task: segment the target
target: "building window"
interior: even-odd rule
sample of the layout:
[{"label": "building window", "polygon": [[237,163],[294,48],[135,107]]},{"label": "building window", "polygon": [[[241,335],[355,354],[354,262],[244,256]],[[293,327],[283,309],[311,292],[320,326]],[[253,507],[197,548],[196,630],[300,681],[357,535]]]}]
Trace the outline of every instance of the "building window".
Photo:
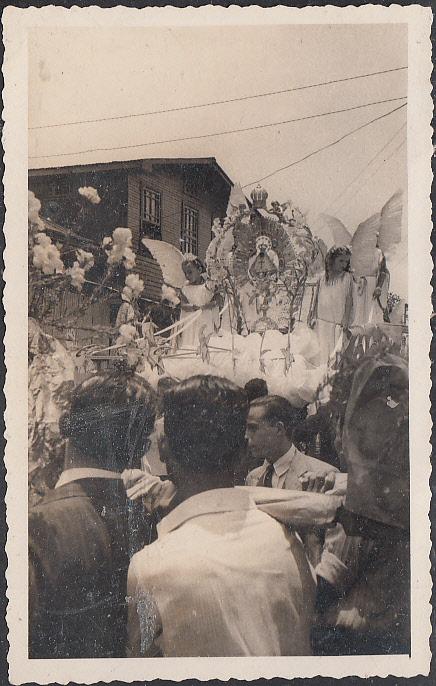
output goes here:
[{"label": "building window", "polygon": [[146,188],[142,190],[141,201],[140,235],[140,239],[146,237],[158,240],[162,240],[161,227],[161,193]]},{"label": "building window", "polygon": [[198,237],[199,211],[183,204],[182,209],[182,219],[181,242],[181,248],[183,253],[193,253],[194,255],[198,255]]}]

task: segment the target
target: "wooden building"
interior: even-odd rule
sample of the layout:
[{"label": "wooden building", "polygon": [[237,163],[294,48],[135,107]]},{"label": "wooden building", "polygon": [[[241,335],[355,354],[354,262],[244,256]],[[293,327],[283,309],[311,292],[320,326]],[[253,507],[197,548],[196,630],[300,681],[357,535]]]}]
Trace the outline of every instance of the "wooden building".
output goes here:
[{"label": "wooden building", "polygon": [[[225,216],[233,183],[219,165],[214,158],[185,158],[181,159],[160,158],[29,170],[29,188],[42,203],[41,216],[97,244],[117,227],[127,227],[131,229],[133,238],[133,248],[137,255],[135,271],[139,273],[145,284],[145,296],[154,301],[160,301],[162,277],[159,267],[142,245],[141,238],[148,237],[164,240],[187,252],[193,252],[203,259],[211,237],[211,226],[214,218]],[[78,193],[78,188],[89,186],[97,190],[101,200],[98,204],[93,204]]]}]

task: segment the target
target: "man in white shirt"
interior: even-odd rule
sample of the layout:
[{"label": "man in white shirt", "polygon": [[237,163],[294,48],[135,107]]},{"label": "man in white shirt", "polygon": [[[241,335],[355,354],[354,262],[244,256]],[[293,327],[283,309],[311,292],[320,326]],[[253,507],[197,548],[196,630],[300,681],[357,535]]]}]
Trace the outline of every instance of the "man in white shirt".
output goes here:
[{"label": "man in white shirt", "polygon": [[249,492],[232,488],[234,468],[243,445],[248,408],[245,394],[228,380],[210,376],[197,376],[183,382],[168,392],[165,398],[165,433],[168,444],[167,469],[177,488],[177,505],[163,520],[158,528],[159,540],[134,555],[128,577],[129,621],[129,656],[237,656],[310,655],[310,629],[313,618],[315,583],[302,545],[297,536],[257,507]]}]

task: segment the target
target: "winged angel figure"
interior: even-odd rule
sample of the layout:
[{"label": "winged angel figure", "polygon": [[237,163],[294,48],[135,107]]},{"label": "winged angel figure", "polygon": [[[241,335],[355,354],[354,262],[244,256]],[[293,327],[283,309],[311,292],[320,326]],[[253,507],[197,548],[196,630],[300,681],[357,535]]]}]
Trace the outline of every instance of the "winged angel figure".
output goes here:
[{"label": "winged angel figure", "polygon": [[352,236],[340,220],[332,216],[322,215],[318,233],[328,246],[351,246],[351,268],[356,286],[353,299],[353,325],[363,326],[380,323],[387,319],[387,300],[390,282],[390,273],[388,267],[388,260],[395,255],[405,238],[402,234],[402,191],[397,191],[387,202],[382,209],[360,224]]},{"label": "winged angel figure", "polygon": [[177,348],[189,350],[197,349],[202,340],[206,340],[219,329],[219,313],[217,283],[207,276],[205,266],[199,258],[192,254],[184,254],[174,246],[162,241],[145,238],[141,241],[161,267],[164,284],[174,289],[180,301],[181,309],[177,340]]}]

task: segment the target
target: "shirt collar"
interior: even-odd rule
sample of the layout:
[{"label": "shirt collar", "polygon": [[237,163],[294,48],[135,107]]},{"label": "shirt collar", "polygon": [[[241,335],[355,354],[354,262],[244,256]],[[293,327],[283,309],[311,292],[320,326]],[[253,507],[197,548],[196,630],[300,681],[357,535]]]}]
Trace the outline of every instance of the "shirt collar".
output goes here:
[{"label": "shirt collar", "polygon": [[121,479],[121,475],[120,473],[102,469],[94,468],[71,468],[63,471],[55,487],[58,488],[74,481],[91,478],[116,479]]},{"label": "shirt collar", "polygon": [[235,488],[223,488],[206,491],[190,497],[179,505],[166,516],[157,526],[158,534],[160,538],[181,526],[189,520],[202,515],[254,509],[256,506],[252,496],[248,493]]},{"label": "shirt collar", "polygon": [[[288,471],[295,456],[296,452],[296,447],[293,445],[291,445],[290,449],[277,460],[273,464],[274,470],[277,476],[280,477]],[[265,459],[264,465],[265,469],[267,468],[270,463]]]}]

